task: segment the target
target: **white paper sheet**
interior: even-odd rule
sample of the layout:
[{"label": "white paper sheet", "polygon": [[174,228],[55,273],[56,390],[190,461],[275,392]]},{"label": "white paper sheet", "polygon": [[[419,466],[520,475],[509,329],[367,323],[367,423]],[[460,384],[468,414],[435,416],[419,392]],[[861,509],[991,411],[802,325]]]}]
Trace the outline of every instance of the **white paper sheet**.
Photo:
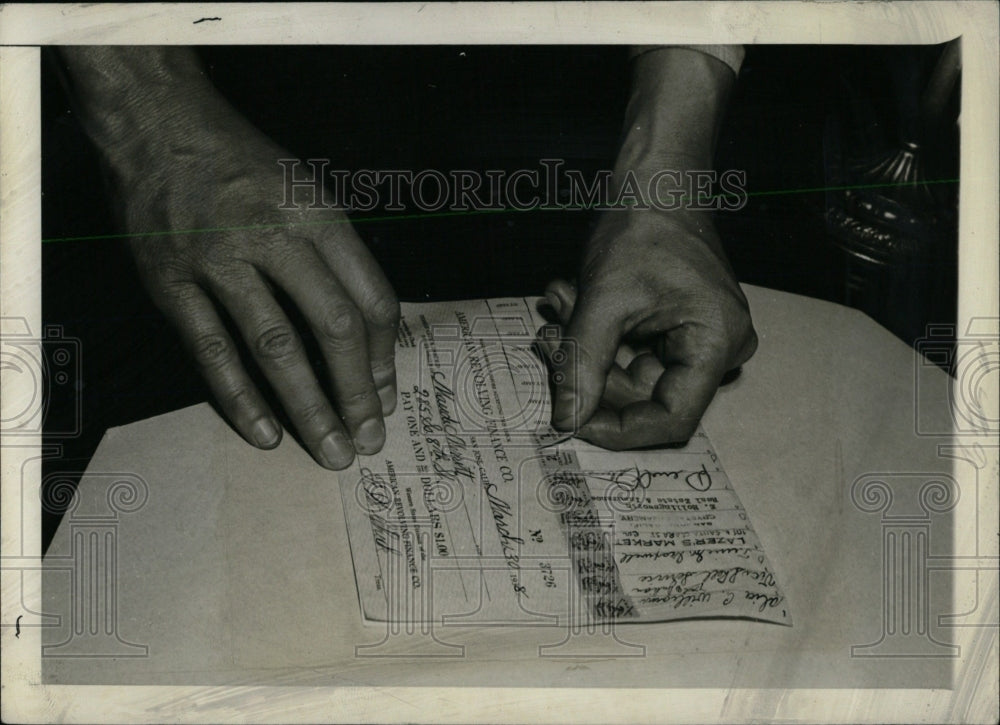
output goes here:
[{"label": "white paper sheet", "polygon": [[700,428],[685,447],[612,453],[576,439],[565,441],[550,426],[548,370],[532,345],[543,321],[533,299],[513,298],[442,303],[404,304],[396,362],[400,396],[398,410],[387,419],[387,444],[378,455],[360,457],[341,477],[350,546],[364,619],[414,624],[432,622],[489,626],[646,622],[698,617],[748,617],[791,625],[791,617],[760,542],[705,433]]}]

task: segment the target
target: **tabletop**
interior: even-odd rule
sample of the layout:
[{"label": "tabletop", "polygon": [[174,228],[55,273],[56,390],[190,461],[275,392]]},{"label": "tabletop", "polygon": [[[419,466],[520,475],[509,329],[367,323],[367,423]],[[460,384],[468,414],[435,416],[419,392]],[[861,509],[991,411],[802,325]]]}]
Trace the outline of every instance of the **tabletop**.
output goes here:
[{"label": "tabletop", "polygon": [[[795,624],[788,627],[747,620],[708,619],[578,630],[538,626],[470,627],[436,625],[402,629],[362,623],[337,475],[302,461],[309,457],[290,436],[269,453],[243,443],[207,402],[107,432],[47,553],[43,587],[44,609],[60,616],[43,634],[43,676],[46,682],[89,684],[228,684],[820,688],[950,688],[955,647],[945,618],[953,611],[952,590],[962,572],[933,564],[952,555],[953,520],[968,512],[952,477],[956,456],[939,447],[950,442],[949,376],[857,310],[809,298],[746,285],[760,347],[737,379],[719,390],[702,423],[753,523],[788,600]],[[234,477],[231,460],[250,461],[256,475]]]}]

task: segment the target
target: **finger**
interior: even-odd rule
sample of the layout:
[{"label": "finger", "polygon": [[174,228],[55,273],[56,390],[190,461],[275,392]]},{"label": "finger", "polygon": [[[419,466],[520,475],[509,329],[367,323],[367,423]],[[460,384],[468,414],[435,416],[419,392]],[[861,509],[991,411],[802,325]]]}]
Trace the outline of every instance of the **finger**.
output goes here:
[{"label": "finger", "polygon": [[381,402],[376,390],[369,358],[367,333],[363,316],[339,281],[311,247],[301,248],[274,269],[272,275],[277,283],[282,286],[305,316],[320,347],[327,365],[336,409],[351,435],[356,452],[368,455],[378,452],[384,444],[385,436]]},{"label": "finger", "polygon": [[666,360],[665,369],[653,391],[652,400],[662,406],[670,422],[665,427],[668,441],[687,440],[694,432],[713,398],[727,367],[723,358],[711,355],[712,348],[706,343],[692,340],[683,344],[698,344],[703,346],[701,350],[682,351],[681,355]]},{"label": "finger", "polygon": [[565,280],[557,279],[549,283],[545,291],[545,297],[556,313],[560,322],[565,326],[571,318],[576,302],[576,291],[575,287]]},{"label": "finger", "polygon": [[[636,402],[649,401],[652,397],[654,389],[664,372],[663,364],[650,352],[635,353],[623,342],[619,347],[615,363],[609,372],[604,394],[601,401],[601,406],[619,409]],[[620,364],[619,360],[629,360],[627,365]]]},{"label": "finger", "polygon": [[331,406],[314,375],[303,348],[302,341],[263,281],[254,271],[238,279],[217,284],[213,291],[229,312],[253,354],[255,360],[269,381],[292,423],[310,452],[321,465],[336,470],[344,469],[354,459],[354,450],[346,430]]},{"label": "finger", "polygon": [[639,398],[647,400],[651,398],[656,385],[665,371],[664,365],[651,351],[645,350],[636,354],[626,366],[627,374],[637,392]]},{"label": "finger", "polygon": [[195,284],[176,287],[171,293],[158,296],[161,309],[179,332],[185,345],[191,352],[216,401],[240,434],[251,444],[264,449],[273,449],[281,441],[281,429],[274,415],[247,373],[240,360],[237,348],[224,326],[208,296]]},{"label": "finger", "polygon": [[602,409],[578,432],[578,436],[600,445],[618,450],[629,448],[684,442],[692,436],[716,391],[726,366],[710,358],[686,356],[668,358],[664,371],[654,386],[650,400],[628,404],[617,410]]},{"label": "finger", "polygon": [[643,396],[643,391],[630,377],[627,372],[615,364],[608,372],[604,392],[600,401],[600,406],[615,409],[619,409],[629,404],[644,400],[649,400],[649,391]]},{"label": "finger", "polygon": [[368,343],[368,353],[372,376],[380,401],[382,415],[388,415],[395,409],[397,400],[397,381],[394,357],[400,314],[399,304],[394,291],[377,262],[350,226],[323,236],[314,246],[328,267],[337,277],[364,317]]},{"label": "finger", "polygon": [[584,294],[579,297],[570,320],[566,328],[566,338],[561,347],[566,359],[563,382],[558,384],[553,409],[553,425],[564,430],[575,430],[588,420],[598,406],[604,393],[608,374],[612,367],[621,338],[622,322],[613,305],[598,295],[588,296]]},{"label": "finger", "polygon": [[648,400],[631,403],[618,409],[601,408],[576,432],[578,437],[605,448],[620,450],[659,445],[686,440],[683,436],[679,438],[669,430],[669,420],[660,404]]},{"label": "finger", "polygon": [[[614,364],[608,374],[601,405],[618,408],[632,402],[649,399],[659,374],[646,386],[638,386],[627,371]],[[544,325],[538,332],[536,342],[552,372],[552,380],[557,386],[563,379],[566,359],[560,344],[562,336],[558,325]]]}]

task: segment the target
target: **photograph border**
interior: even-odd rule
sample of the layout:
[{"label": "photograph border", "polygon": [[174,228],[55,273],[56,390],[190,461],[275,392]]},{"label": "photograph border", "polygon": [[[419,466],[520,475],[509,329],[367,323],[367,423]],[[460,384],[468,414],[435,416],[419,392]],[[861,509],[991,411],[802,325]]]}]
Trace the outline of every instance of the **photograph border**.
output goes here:
[{"label": "photograph border", "polygon": [[[428,44],[937,44],[962,37],[958,332],[964,332],[976,320],[987,320],[986,335],[997,338],[1000,255],[998,204],[998,103],[998,4],[987,0],[912,2],[716,2],[346,3],[7,5],[0,7],[0,305],[3,317],[23,319],[32,334],[41,335],[41,45]],[[8,722],[218,722],[230,720],[300,722],[711,722],[715,721],[910,722],[994,721],[997,702],[997,625],[989,622],[953,630],[962,653],[955,663],[953,690],[729,689],[724,687],[693,690],[538,688],[71,686],[41,684],[41,628],[15,626],[13,611],[41,612],[41,504],[36,462],[42,451],[41,434],[1,440],[2,579],[3,719]],[[981,485],[978,513],[986,522],[997,519],[997,488]],[[998,449],[986,433],[980,439],[962,437],[961,445],[980,445],[987,458],[983,471],[997,471]],[[26,395],[2,372],[2,406],[15,404]],[[956,524],[954,551],[969,551],[974,527]],[[952,611],[965,611],[976,593],[956,584]],[[997,404],[997,380],[987,381],[987,404]],[[961,485],[971,467],[955,465],[952,473]]]}]

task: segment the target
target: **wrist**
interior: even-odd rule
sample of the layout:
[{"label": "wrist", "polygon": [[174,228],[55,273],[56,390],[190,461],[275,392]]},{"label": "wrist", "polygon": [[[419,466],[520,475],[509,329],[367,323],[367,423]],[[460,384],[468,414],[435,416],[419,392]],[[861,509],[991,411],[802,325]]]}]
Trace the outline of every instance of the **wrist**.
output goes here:
[{"label": "wrist", "polygon": [[725,64],[706,54],[685,47],[668,47],[637,56],[634,61],[631,94],[626,114],[621,147],[616,163],[616,174],[628,170],[649,175],[674,166],[677,170],[711,168],[717,130],[736,77]]},{"label": "wrist", "polygon": [[651,209],[623,209],[604,211],[584,249],[584,261],[612,254],[644,264],[641,260],[657,260],[658,265],[671,258],[675,261],[712,259],[714,265],[720,265],[727,275],[735,279],[711,213],[681,209],[666,211]]},{"label": "wrist", "polygon": [[159,166],[180,162],[193,162],[224,144],[213,139],[237,122],[238,116],[204,75],[193,52],[185,48],[137,47],[68,47],[61,50],[67,66],[71,89],[85,129],[119,183],[133,184]]}]

